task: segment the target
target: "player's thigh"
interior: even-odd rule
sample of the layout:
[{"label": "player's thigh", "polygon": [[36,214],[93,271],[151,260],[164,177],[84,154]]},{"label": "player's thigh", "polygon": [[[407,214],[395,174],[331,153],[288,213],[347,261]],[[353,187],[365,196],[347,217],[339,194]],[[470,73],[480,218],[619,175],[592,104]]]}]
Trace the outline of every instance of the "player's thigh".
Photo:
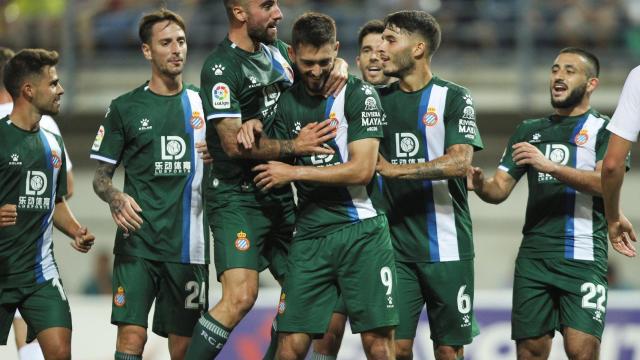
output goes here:
[{"label": "player's thigh", "polygon": [[295,220],[296,212],[294,202],[282,201],[284,202],[275,202],[271,207],[269,211],[271,218],[271,229],[267,237],[263,254],[263,261],[269,264],[269,269],[275,279],[281,282],[284,280],[287,272],[287,259],[292,239],[295,226]]},{"label": "player's thigh", "polygon": [[606,265],[597,262],[576,260],[564,260],[554,263],[554,273],[557,278],[556,285],[560,290],[559,309],[560,324],[563,328],[568,327],[593,336],[599,340],[601,339],[605,324],[605,316],[607,304],[608,286],[606,275]]},{"label": "player's thigh", "polygon": [[398,297],[396,304],[398,309],[399,319],[399,323],[396,328],[395,337],[399,340],[405,340],[414,339],[417,327],[422,310],[425,304],[425,300],[423,296],[417,268],[416,264],[400,262],[396,261],[397,283],[396,285],[403,295]]},{"label": "player's thigh", "polygon": [[474,263],[472,259],[466,260],[431,263],[416,263],[420,272],[420,282],[427,305],[427,310],[431,332],[431,337],[436,345],[462,346],[471,343],[474,337],[479,334],[479,329],[474,312]]},{"label": "player's thigh", "polygon": [[193,328],[200,317],[201,313],[208,309],[208,266],[204,264],[194,264],[164,263],[162,275],[160,282],[153,323],[153,331],[160,336],[166,337],[170,334],[188,337],[192,334]]},{"label": "player's thigh", "polygon": [[0,289],[0,345],[6,345],[8,336],[16,313],[18,304],[21,299],[22,295],[18,289]]},{"label": "player's thigh", "polygon": [[120,255],[116,255],[114,259],[114,264],[112,285],[113,290],[111,323],[116,325],[125,324],[147,327],[148,314],[153,303],[158,293],[158,285],[161,268],[158,262],[132,256]]},{"label": "player's thigh", "polygon": [[288,259],[288,273],[284,283],[278,307],[278,330],[282,332],[295,333],[304,333],[318,335],[324,334],[327,329],[338,294],[338,290],[335,281],[336,276],[334,266],[333,248],[326,238],[317,238],[300,241],[293,240]]},{"label": "player's thigh", "polygon": [[517,258],[515,266],[512,303],[512,314],[511,318],[512,328],[512,340],[518,340],[532,338],[537,338],[548,333],[552,333],[559,328],[559,314],[557,308],[558,294],[553,285],[554,278],[549,274],[548,269],[543,259]]},{"label": "player's thigh", "polygon": [[244,268],[260,272],[269,265],[262,258],[265,239],[270,230],[270,219],[258,203],[251,204],[240,201],[219,201],[214,204],[208,206],[207,213],[208,220],[214,239],[214,260],[217,278],[226,270],[236,268]]},{"label": "player's thigh", "polygon": [[62,283],[59,278],[54,278],[40,285],[24,299],[20,307],[20,311],[28,326],[27,338],[27,342],[33,341],[40,332],[50,328],[65,328],[71,330],[72,326],[70,309],[67,297],[64,291]]},{"label": "player's thigh", "polygon": [[374,329],[397,325],[399,320],[397,309],[397,283],[395,262],[386,217],[381,215],[349,226],[329,236],[334,244],[341,244],[341,252],[335,255],[340,261],[338,265],[338,282],[345,301],[353,333],[358,333]]}]

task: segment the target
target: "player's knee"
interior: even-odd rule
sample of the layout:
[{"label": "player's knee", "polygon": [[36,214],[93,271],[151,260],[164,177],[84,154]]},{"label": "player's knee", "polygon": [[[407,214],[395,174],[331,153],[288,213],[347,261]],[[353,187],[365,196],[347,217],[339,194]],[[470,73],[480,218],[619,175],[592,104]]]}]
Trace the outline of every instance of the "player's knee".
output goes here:
[{"label": "player's knee", "polygon": [[439,345],[434,348],[434,353],[436,360],[454,360],[458,358],[463,355],[461,346],[453,346]]},{"label": "player's knee", "polygon": [[389,342],[381,340],[373,341],[366,350],[368,359],[377,360],[386,360],[394,358],[392,355],[393,353]]},{"label": "player's knee", "polygon": [[70,344],[60,344],[53,349],[47,349],[46,353],[44,354],[46,359],[57,360],[71,360],[71,348]]},{"label": "player's knee", "polygon": [[135,327],[130,326],[126,326],[119,329],[117,339],[117,346],[116,344],[117,351],[132,354],[142,354],[147,338],[146,330],[142,327],[135,326]]},{"label": "player's knee", "polygon": [[337,329],[332,329],[330,328],[328,332],[324,334],[324,337],[320,340],[314,341],[314,351],[319,354],[327,355],[336,356],[339,351],[344,331]]},{"label": "player's knee", "polygon": [[290,344],[284,343],[280,343],[278,347],[277,354],[276,358],[280,360],[293,360],[304,359],[306,351],[304,352],[297,351],[295,346],[291,346]]},{"label": "player's knee", "polygon": [[234,313],[245,314],[249,312],[253,306],[257,298],[257,289],[255,290],[249,288],[245,288],[241,291],[235,292],[230,299],[230,305],[232,308]]},{"label": "player's knee", "polygon": [[410,346],[400,345],[400,346],[396,343],[395,349],[396,357],[397,360],[412,360],[413,358],[413,354],[412,349]]},{"label": "player's knee", "polygon": [[567,346],[565,350],[568,358],[571,360],[594,360],[598,358],[599,348],[596,344],[572,344]]},{"label": "player's knee", "polygon": [[373,331],[366,332],[362,334],[362,340],[364,349],[368,359],[391,359],[393,354],[393,328],[381,328]]}]

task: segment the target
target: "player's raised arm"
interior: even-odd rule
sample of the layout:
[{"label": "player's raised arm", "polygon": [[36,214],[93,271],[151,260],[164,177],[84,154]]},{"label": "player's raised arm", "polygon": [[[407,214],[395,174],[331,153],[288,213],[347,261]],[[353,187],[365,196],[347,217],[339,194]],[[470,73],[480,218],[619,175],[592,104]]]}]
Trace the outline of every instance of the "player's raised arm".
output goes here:
[{"label": "player's raised arm", "polygon": [[126,231],[134,231],[141,227],[143,220],[137,213],[143,211],[135,200],[127,194],[114,187],[112,182],[112,178],[116,168],[116,165],[101,161],[99,161],[98,166],[94,175],[93,185],[94,191],[101,199],[109,204],[112,217],[117,226]]}]

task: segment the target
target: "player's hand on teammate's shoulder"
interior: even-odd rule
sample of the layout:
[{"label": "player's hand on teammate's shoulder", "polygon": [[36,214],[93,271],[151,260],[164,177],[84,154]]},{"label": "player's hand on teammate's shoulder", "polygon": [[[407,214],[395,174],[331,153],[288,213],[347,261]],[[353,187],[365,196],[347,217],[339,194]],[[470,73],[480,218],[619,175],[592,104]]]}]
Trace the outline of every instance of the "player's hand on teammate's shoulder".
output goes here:
[{"label": "player's hand on teammate's shoulder", "polygon": [[540,172],[547,173],[553,172],[557,166],[557,164],[546,158],[538,148],[527,142],[521,142],[513,145],[513,152],[512,156],[517,165],[521,166],[524,165],[530,165]]},{"label": "player's hand on teammate's shoulder", "polygon": [[252,170],[259,173],[254,178],[254,182],[261,191],[266,192],[273,188],[281,187],[290,183],[294,178],[295,167],[288,164],[276,161],[269,161],[268,163],[257,165]]},{"label": "player's hand on teammate's shoulder", "polygon": [[472,166],[469,166],[467,173],[467,190],[473,191],[482,187],[484,180],[484,174],[481,168]]},{"label": "player's hand on teammate's shoulder", "polygon": [[200,158],[203,160],[204,164],[210,164],[214,161],[212,157],[208,151],[207,145],[205,141],[198,141],[200,142],[196,142],[195,146],[196,150],[200,155]]},{"label": "player's hand on teammate's shoulder", "polygon": [[0,207],[0,227],[6,227],[15,225],[17,220],[17,208],[15,204],[5,204]]},{"label": "player's hand on teammate's shoulder", "polygon": [[301,128],[297,136],[294,140],[295,153],[299,155],[328,154],[326,155],[334,154],[334,150],[324,144],[337,136],[336,135],[336,126],[332,124],[333,120],[329,119],[320,122],[314,122],[306,124],[303,128]]},{"label": "player's hand on teammate's shoulder", "polygon": [[247,150],[252,148],[252,146],[259,137],[263,130],[263,126],[262,122],[258,119],[251,119],[244,122],[238,132],[237,136],[237,140],[239,144],[243,146]]},{"label": "player's hand on teammate's shoulder", "polygon": [[608,221],[608,227],[609,239],[614,250],[628,257],[634,257],[638,254],[633,243],[637,241],[637,237],[632,225],[628,219],[620,212],[620,218],[616,221]]},{"label": "player's hand on teammate's shoulder", "polygon": [[333,96],[337,96],[345,85],[348,79],[348,63],[344,59],[340,58],[336,58],[334,65],[328,78],[324,86],[323,92],[325,97]]},{"label": "player's hand on teammate's shoulder", "polygon": [[76,250],[83,253],[87,253],[93,245],[95,240],[95,236],[85,227],[80,227],[74,235],[74,240],[69,244]]},{"label": "player's hand on teammate's shoulder", "polygon": [[139,230],[144,220],[137,214],[142,211],[142,210],[135,200],[128,194],[121,192],[117,192],[113,197],[109,203],[112,217],[117,226],[124,230],[125,232]]}]

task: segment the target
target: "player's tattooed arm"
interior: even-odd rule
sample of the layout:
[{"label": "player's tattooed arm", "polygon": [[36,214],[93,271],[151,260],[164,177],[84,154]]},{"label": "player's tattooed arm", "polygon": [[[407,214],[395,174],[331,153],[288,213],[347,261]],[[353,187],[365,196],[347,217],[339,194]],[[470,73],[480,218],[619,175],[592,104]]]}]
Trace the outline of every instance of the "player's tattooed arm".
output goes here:
[{"label": "player's tattooed arm", "polygon": [[117,165],[110,164],[105,162],[99,161],[94,177],[93,183],[94,191],[99,197],[109,205],[113,220],[119,227],[126,231],[134,231],[141,227],[143,220],[138,214],[142,210],[135,200],[127,194],[114,187],[112,182],[112,178]]},{"label": "player's tattooed arm", "polygon": [[331,125],[331,121],[327,120],[319,123],[311,123],[302,128],[296,138],[292,140],[271,139],[262,133],[262,125],[257,125],[258,119],[247,120],[242,125],[239,118],[225,118],[216,122],[216,130],[220,138],[223,149],[230,158],[273,160],[282,159],[298,155],[323,154],[333,154],[333,150],[322,145],[327,141],[335,137],[335,126]]},{"label": "player's tattooed arm", "polygon": [[395,178],[407,180],[438,180],[462,177],[466,176],[468,170],[471,164],[473,153],[473,146],[465,144],[457,144],[449,147],[444,155],[428,162],[412,164],[391,164],[380,155],[376,169],[383,177]]}]

